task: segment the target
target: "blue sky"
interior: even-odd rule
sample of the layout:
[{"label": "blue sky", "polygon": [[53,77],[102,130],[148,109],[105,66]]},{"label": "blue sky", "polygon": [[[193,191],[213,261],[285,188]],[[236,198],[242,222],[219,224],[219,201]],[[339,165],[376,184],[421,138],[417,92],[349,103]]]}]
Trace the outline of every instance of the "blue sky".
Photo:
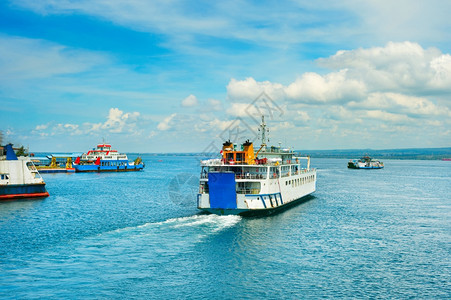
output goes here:
[{"label": "blue sky", "polygon": [[264,112],[271,130],[269,139],[275,144],[281,143],[299,149],[451,147],[451,23],[447,14],[451,9],[451,2],[443,0],[421,1],[224,1],[94,1],[13,0],[0,2],[0,126],[4,141],[29,146],[30,151],[71,152],[86,151],[105,139],[122,152],[205,152],[218,148],[224,138],[236,138],[238,143],[255,136],[258,115]]}]

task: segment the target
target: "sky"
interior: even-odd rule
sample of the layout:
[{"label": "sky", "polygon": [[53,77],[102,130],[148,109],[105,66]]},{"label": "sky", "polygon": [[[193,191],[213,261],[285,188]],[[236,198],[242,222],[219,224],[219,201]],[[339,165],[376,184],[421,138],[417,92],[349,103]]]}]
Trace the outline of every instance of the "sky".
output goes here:
[{"label": "sky", "polygon": [[164,152],[215,152],[227,138],[238,144],[250,139],[259,145],[257,138],[260,115],[265,115],[270,143],[298,149],[373,149],[451,147],[451,0],[289,1],[192,1],[26,0],[0,1],[0,128],[4,141],[29,147],[30,152],[86,152],[105,140],[121,152],[159,153]]}]

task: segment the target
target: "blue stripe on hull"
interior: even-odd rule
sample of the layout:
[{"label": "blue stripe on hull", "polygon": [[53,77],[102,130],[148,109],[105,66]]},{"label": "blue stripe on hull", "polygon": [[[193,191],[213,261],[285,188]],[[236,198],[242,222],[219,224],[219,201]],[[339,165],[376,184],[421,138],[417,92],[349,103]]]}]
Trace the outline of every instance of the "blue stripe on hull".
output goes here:
[{"label": "blue stripe on hull", "polygon": [[110,166],[90,165],[74,165],[76,172],[115,172],[120,171],[118,172],[127,171],[139,171],[143,169],[143,164],[139,164],[135,166]]},{"label": "blue stripe on hull", "polygon": [[33,194],[44,193],[46,192],[45,185],[46,184],[31,184],[29,185],[8,185],[4,186],[4,185],[0,186],[0,195],[6,195],[25,194]]},{"label": "blue stripe on hull", "polygon": [[[291,207],[308,201],[314,198],[314,196],[310,194],[297,199],[287,203],[281,205],[276,207],[260,209],[231,209],[199,208],[199,209],[209,213],[220,215],[229,215],[252,216],[262,216],[275,214],[283,211]],[[280,193],[272,194],[273,195],[280,195]],[[270,194],[265,194],[268,195]]]}]

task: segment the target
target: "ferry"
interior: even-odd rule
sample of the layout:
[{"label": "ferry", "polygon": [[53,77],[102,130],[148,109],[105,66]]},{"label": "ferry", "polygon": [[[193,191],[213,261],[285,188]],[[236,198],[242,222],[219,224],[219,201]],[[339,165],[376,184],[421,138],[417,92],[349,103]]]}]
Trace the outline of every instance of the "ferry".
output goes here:
[{"label": "ferry", "polygon": [[48,197],[49,195],[45,187],[45,183],[35,166],[29,157],[25,157],[23,156],[17,157],[11,143],[3,147],[0,147],[0,200],[10,200],[22,198],[27,198]]},{"label": "ferry", "polygon": [[358,159],[350,160],[348,163],[348,168],[355,169],[382,169],[384,166],[383,162],[381,162],[372,158],[367,155],[363,157],[357,160]]},{"label": "ferry", "polygon": [[201,170],[199,188],[199,192],[197,196],[197,209],[210,213],[221,215],[239,215],[246,216],[272,214],[304,200],[316,190],[316,169],[310,167],[310,157],[302,157],[291,150],[273,146],[267,147],[266,134],[267,130],[263,115],[259,129],[262,142],[258,150],[254,151],[253,143],[248,140],[237,151],[237,145],[227,140],[223,145],[220,158],[201,161]]},{"label": "ferry", "polygon": [[141,171],[145,166],[140,157],[139,157],[132,162],[129,162],[126,154],[118,153],[118,150],[113,150],[110,144],[101,143],[97,145],[97,147],[77,157],[73,165],[75,172],[108,172],[131,171]]}]

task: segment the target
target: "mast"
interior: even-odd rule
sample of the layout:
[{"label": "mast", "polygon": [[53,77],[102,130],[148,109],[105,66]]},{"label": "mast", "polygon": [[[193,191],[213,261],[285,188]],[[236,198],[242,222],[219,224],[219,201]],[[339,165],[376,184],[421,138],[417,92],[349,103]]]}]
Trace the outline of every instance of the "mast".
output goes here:
[{"label": "mast", "polygon": [[262,115],[262,121],[260,125],[258,130],[261,132],[261,141],[262,141],[261,145],[261,149],[265,151],[266,149],[267,144],[267,140],[266,133],[270,131],[266,128],[266,124],[264,119],[264,115]]}]

